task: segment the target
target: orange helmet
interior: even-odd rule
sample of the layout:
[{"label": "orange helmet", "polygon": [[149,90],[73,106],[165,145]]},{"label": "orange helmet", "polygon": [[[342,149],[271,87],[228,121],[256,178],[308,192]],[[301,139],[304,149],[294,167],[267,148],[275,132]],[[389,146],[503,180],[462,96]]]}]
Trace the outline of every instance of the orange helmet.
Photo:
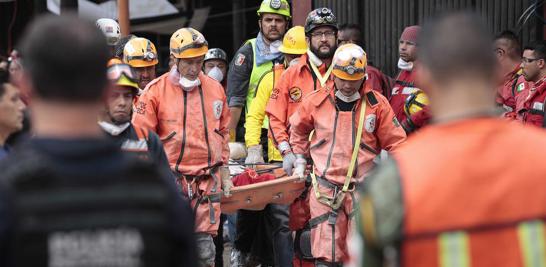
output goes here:
[{"label": "orange helmet", "polygon": [[176,58],[191,58],[205,55],[208,50],[208,44],[203,35],[198,31],[192,28],[181,28],[172,35],[170,39],[170,53]]},{"label": "orange helmet", "polygon": [[363,49],[359,46],[355,44],[344,44],[337,48],[333,58],[333,68],[332,73],[337,77],[344,80],[358,80],[362,79],[366,76],[366,72],[367,60],[366,54]]},{"label": "orange helmet", "polygon": [[123,62],[118,58],[114,58],[116,57],[112,58],[107,62],[107,67],[109,67],[113,65],[119,64],[123,64]]},{"label": "orange helmet", "polygon": [[124,48],[123,57],[123,62],[133,67],[147,67],[156,65],[158,62],[157,51],[154,45],[149,39],[137,37],[132,39],[128,41]]}]

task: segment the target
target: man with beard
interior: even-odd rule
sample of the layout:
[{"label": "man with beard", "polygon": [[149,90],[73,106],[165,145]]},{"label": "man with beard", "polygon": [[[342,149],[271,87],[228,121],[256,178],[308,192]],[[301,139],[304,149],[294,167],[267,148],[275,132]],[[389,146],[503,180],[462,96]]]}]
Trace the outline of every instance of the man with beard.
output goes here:
[{"label": "man with beard", "polygon": [[[229,127],[232,135],[231,138],[235,138],[239,141],[244,142],[244,119],[250,105],[255,96],[258,83],[263,75],[273,69],[274,64],[283,62],[283,55],[278,49],[282,43],[282,39],[288,27],[289,21],[291,17],[290,12],[290,6],[286,0],[264,0],[257,12],[259,18],[258,23],[260,30],[257,37],[249,40],[237,51],[236,55],[231,62],[229,68],[227,84],[227,99],[231,114],[231,119]],[[264,137],[267,132],[267,124],[264,123]],[[242,117],[241,115],[244,107],[245,111]]]},{"label": "man with beard", "polygon": [[531,45],[524,48],[521,66],[523,70],[523,75],[526,81],[534,83],[533,84],[526,97],[521,111],[518,117],[523,123],[545,128],[546,126],[545,106],[546,98],[546,41],[542,40],[536,42]]},{"label": "man with beard", "polygon": [[137,127],[131,124],[132,110],[132,104],[138,92],[138,86],[133,77],[130,66],[125,64],[116,64],[108,67],[108,78],[112,84],[105,97],[105,110],[98,123],[101,128],[112,137],[113,140],[119,143],[123,150],[137,153],[144,158],[147,158],[154,162],[162,168],[168,173],[170,173],[169,163],[165,154],[162,143],[157,135],[151,131]]},{"label": "man with beard", "polygon": [[156,78],[156,69],[155,67],[158,63],[157,51],[153,43],[147,39],[138,37],[136,38],[130,39],[124,47],[123,56],[123,62],[130,65],[136,75],[135,78],[138,84],[140,90],[144,90],[147,84]]},{"label": "man with beard", "polygon": [[[300,104],[303,98],[312,92],[325,86],[330,77],[332,70],[331,61],[336,48],[337,19],[331,10],[327,8],[318,8],[309,13],[304,26],[308,51],[300,57],[298,64],[290,67],[284,72],[272,92],[266,108],[266,113],[269,118],[271,136],[283,158],[283,168],[287,174],[291,175],[293,165],[296,160],[289,143],[289,136],[288,132],[289,124],[288,120]],[[290,208],[290,229],[301,232],[310,216],[308,204],[305,200],[307,193],[303,193]],[[301,251],[296,245],[294,251],[300,265],[309,264],[309,262],[304,262]]]}]

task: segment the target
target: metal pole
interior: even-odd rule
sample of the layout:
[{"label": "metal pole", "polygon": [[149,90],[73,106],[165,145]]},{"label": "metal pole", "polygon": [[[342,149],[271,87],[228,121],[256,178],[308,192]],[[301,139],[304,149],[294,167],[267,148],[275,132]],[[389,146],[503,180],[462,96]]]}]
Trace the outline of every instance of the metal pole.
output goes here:
[{"label": "metal pole", "polygon": [[242,0],[233,0],[232,5],[232,10],[233,18],[232,22],[233,36],[233,51],[234,53],[238,50],[242,43],[243,37],[242,31],[243,27],[244,27],[242,17],[246,14],[242,13],[243,14],[237,12],[242,9]]},{"label": "metal pole", "polygon": [[122,37],[126,36],[130,34],[130,28],[129,7],[129,0],[118,0],[118,21],[120,25],[121,33]]}]

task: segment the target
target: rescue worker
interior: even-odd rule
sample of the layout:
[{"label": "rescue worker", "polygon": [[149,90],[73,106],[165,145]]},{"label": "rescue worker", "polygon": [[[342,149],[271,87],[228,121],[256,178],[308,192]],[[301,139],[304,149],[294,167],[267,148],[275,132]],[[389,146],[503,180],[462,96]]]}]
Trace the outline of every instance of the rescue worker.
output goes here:
[{"label": "rescue worker", "polygon": [[431,20],[423,29],[420,41],[420,64],[417,78],[423,85],[431,100],[431,109],[435,123],[415,134],[394,154],[394,159],[383,166],[374,176],[369,178],[362,197],[358,214],[359,230],[364,237],[364,252],[360,251],[366,267],[383,266],[384,251],[390,251],[391,264],[410,267],[419,266],[473,266],[477,267],[500,266],[530,266],[543,263],[546,256],[542,232],[546,207],[542,204],[546,197],[546,167],[543,163],[542,152],[538,147],[546,147],[546,132],[508,122],[499,118],[494,101],[496,78],[496,59],[491,51],[492,43],[488,28],[477,14],[455,13]]},{"label": "rescue worker", "polygon": [[[282,54],[278,49],[282,43],[282,39],[288,27],[291,17],[289,4],[287,0],[263,0],[257,12],[259,18],[258,23],[260,30],[257,37],[246,41],[242,47],[236,52],[236,56],[232,60],[229,67],[227,86],[227,96],[232,118],[229,126],[234,140],[244,142],[244,119],[252,101],[256,94],[256,88],[261,77],[267,72],[273,69],[274,63],[282,63],[283,59]],[[267,133],[267,125],[264,125],[264,137]]]},{"label": "rescue worker", "polygon": [[[351,220],[355,198],[353,191],[357,185],[372,168],[374,159],[382,149],[391,152],[406,139],[406,134],[398,122],[386,98],[369,86],[366,81],[366,54],[360,46],[353,44],[345,44],[337,49],[332,62],[334,80],[318,91],[311,93],[301,105],[290,119],[291,127],[290,141],[297,159],[294,163],[295,174],[305,180],[306,158],[308,154],[313,163],[312,178],[312,186],[309,199],[311,218],[309,225],[311,229],[311,252],[316,261],[315,266],[340,266],[347,257],[346,239]],[[312,130],[314,134],[309,141],[309,135]]]},{"label": "rescue worker", "polygon": [[418,89],[415,83],[415,72],[413,71],[415,68],[417,58],[418,46],[417,40],[420,32],[420,26],[412,26],[406,27],[401,35],[399,42],[399,56],[398,67],[400,70],[395,80],[395,84],[392,91],[389,101],[399,122],[405,122],[407,117],[404,111],[404,104],[407,97]]},{"label": "rescue worker", "polygon": [[115,141],[119,144],[122,150],[129,151],[154,162],[168,173],[170,172],[170,167],[163,148],[163,145],[156,133],[147,129],[137,128],[131,124],[133,102],[139,91],[138,85],[134,79],[134,75],[129,65],[123,64],[114,64],[108,67],[107,73],[109,80],[113,84],[106,94],[105,99],[105,109],[98,122],[99,126]]},{"label": "rescue worker", "polygon": [[149,83],[156,78],[156,66],[158,63],[158,58],[157,51],[153,43],[148,39],[137,37],[138,38],[133,38],[128,41],[124,48],[123,55],[123,62],[131,66],[136,76],[139,87],[141,91],[145,89],[148,83]]},{"label": "rescue worker", "polygon": [[119,24],[114,20],[109,18],[101,18],[96,21],[96,25],[103,33],[106,38],[106,41],[108,46],[110,50],[110,56],[114,56],[115,52],[115,48],[119,41],[121,37],[121,32]]},{"label": "rescue worker", "polygon": [[176,66],[149,84],[146,91],[141,95],[135,108],[133,123],[136,127],[142,127],[156,132],[161,138],[171,167],[184,193],[190,200],[195,214],[198,256],[201,266],[214,266],[215,252],[213,237],[217,235],[220,213],[220,202],[219,193],[222,187],[227,196],[232,185],[227,165],[229,157],[229,149],[228,145],[229,131],[227,127],[230,117],[223,88],[219,83],[202,72],[203,61],[208,48],[207,42],[202,34],[193,28],[181,28],[172,35],[170,41],[170,52]]},{"label": "rescue worker", "polygon": [[[217,48],[210,48],[205,55],[203,67],[203,72],[210,77],[222,84],[225,93],[226,85],[226,80],[227,68],[228,61],[227,60],[227,55],[223,49]],[[220,221],[220,226],[218,230],[218,235],[214,238],[214,242],[216,249],[216,256],[215,263],[216,267],[220,267],[223,266],[223,261],[224,229],[223,225],[227,218],[225,214],[221,214]]]},{"label": "rescue worker", "polygon": [[129,153],[123,153],[119,146],[107,139],[97,123],[97,116],[104,106],[102,98],[108,86],[106,68],[109,52],[102,34],[93,24],[67,14],[60,16],[39,17],[31,24],[22,41],[22,50],[25,55],[22,84],[32,92],[33,138],[15,150],[0,164],[0,208],[1,217],[0,238],[0,266],[197,266],[190,206],[179,195],[171,178],[153,164],[139,160]]},{"label": "rescue worker", "polygon": [[[304,28],[301,26],[295,26],[287,31],[283,39],[283,43],[278,49],[284,54],[284,60],[283,64],[276,64],[272,70],[264,74],[257,87],[256,97],[252,102],[246,120],[245,142],[248,148],[248,154],[245,161],[246,164],[264,163],[262,148],[260,141],[263,123],[266,118],[265,111],[266,106],[275,85],[279,80],[286,67],[295,65],[299,62],[300,56],[306,53],[307,49]],[[266,224],[271,228],[268,232],[271,237],[275,266],[291,266],[293,257],[293,244],[292,233],[289,228],[289,210],[287,205],[268,204],[262,213],[265,219]],[[276,162],[282,162],[282,157],[271,140],[268,140],[268,161],[273,163]],[[247,222],[243,227],[250,227]]]},{"label": "rescue worker", "polygon": [[12,134],[23,129],[23,112],[25,109],[25,104],[22,102],[18,88],[8,82],[8,71],[0,71],[0,93],[0,159],[4,159],[11,149],[9,145],[6,142],[8,138]]},{"label": "rescue worker", "polygon": [[306,40],[308,47],[307,53],[300,58],[298,64],[286,70],[282,75],[278,84],[276,84],[266,108],[266,113],[270,121],[269,121],[272,138],[283,157],[283,168],[288,175],[292,175],[292,168],[293,164],[296,159],[292,151],[289,141],[289,119],[306,96],[312,92],[326,85],[333,68],[331,64],[332,58],[336,48],[337,20],[334,14],[330,9],[323,7],[311,11],[306,18],[305,27]]},{"label": "rescue worker", "polygon": [[499,68],[499,84],[496,97],[496,103],[504,108],[504,116],[515,120],[517,114],[516,105],[516,97],[519,93],[528,91],[528,86],[522,74],[521,65],[521,59],[522,53],[518,38],[512,31],[504,31],[495,37],[494,45],[495,45],[494,49]]},{"label": "rescue worker", "polygon": [[[265,110],[274,87],[280,80],[281,75],[288,67],[297,65],[301,61],[301,56],[307,52],[307,46],[304,28],[301,26],[296,26],[287,31],[284,37],[283,43],[278,49],[284,54],[284,60],[283,64],[276,64],[272,70],[264,74],[258,85],[257,90],[256,97],[251,104],[247,115],[245,127],[245,142],[247,146],[248,155],[246,159],[245,163],[249,164],[256,163],[263,163],[264,159],[262,151],[264,149],[260,143],[261,131],[263,123],[266,118]],[[268,148],[268,162],[282,162],[282,157],[271,140],[269,140]]]},{"label": "rescue worker", "polygon": [[[373,89],[381,93],[386,97],[389,98],[391,91],[391,85],[390,78],[385,75],[379,70],[371,65],[371,61],[368,61],[367,70],[366,69],[368,77],[367,81]],[[356,44],[362,47],[364,47],[362,35],[362,31],[359,25],[355,24],[343,24],[339,26],[338,37],[338,45],[350,43]]]},{"label": "rescue worker", "polygon": [[543,40],[537,41],[531,45],[524,48],[521,66],[523,70],[523,75],[526,81],[532,84],[527,96],[525,97],[522,110],[519,111],[519,119],[525,124],[533,125],[544,128],[546,127],[546,118],[545,114],[546,98],[546,41]]},{"label": "rescue worker", "polygon": [[227,79],[225,79],[227,72],[227,66],[228,62],[227,59],[227,55],[225,51],[219,48],[210,48],[207,53],[204,60],[203,72],[210,77],[221,83],[225,90],[227,83]]}]

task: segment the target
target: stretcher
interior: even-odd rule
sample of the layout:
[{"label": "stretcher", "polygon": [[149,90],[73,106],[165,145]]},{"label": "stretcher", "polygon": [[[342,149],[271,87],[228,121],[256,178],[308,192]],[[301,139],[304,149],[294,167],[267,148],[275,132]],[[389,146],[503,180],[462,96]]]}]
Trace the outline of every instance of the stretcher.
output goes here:
[{"label": "stretcher", "polygon": [[262,165],[256,166],[257,172],[262,172],[267,171],[273,173],[276,177],[276,179],[258,183],[235,187],[230,190],[231,196],[225,196],[222,191],[221,200],[221,205],[222,213],[233,213],[240,209],[251,210],[263,210],[267,204],[283,204],[287,205],[292,203],[303,192],[305,185],[297,176],[287,176],[278,165]]}]

